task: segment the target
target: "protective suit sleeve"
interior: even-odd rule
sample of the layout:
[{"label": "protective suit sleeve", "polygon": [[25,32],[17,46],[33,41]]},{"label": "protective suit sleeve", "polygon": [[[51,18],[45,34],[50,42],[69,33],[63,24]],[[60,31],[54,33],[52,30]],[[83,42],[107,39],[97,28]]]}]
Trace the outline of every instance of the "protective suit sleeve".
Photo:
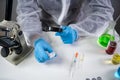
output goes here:
[{"label": "protective suit sleeve", "polygon": [[33,45],[33,41],[39,37],[42,35],[40,35],[42,31],[40,19],[41,9],[38,7],[37,2],[36,0],[18,0],[17,11],[18,16],[17,17],[17,21],[21,27],[24,33],[25,37],[26,40],[29,45]]},{"label": "protective suit sleeve", "polygon": [[77,19],[77,23],[68,25],[70,26],[77,31],[78,31],[78,33],[79,39],[82,35],[83,37],[86,36],[93,36],[97,37],[101,35],[108,26],[109,22],[109,21],[113,20],[113,12],[114,12],[113,8],[111,4],[111,1],[109,0],[85,0],[83,3],[83,4]]}]

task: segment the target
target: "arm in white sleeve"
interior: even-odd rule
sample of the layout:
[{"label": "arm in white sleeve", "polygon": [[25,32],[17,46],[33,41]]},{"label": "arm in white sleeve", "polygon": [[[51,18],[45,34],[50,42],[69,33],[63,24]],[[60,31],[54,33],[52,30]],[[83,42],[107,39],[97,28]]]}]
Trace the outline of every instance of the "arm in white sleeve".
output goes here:
[{"label": "arm in white sleeve", "polygon": [[23,30],[25,37],[26,40],[29,45],[32,45],[34,40],[39,37],[40,37],[40,35],[42,31],[41,25],[40,18],[41,9],[39,7],[38,9],[37,1],[35,0],[18,0],[17,11],[18,17],[17,15],[17,20],[19,24],[20,25],[22,30]]},{"label": "arm in white sleeve", "polygon": [[100,36],[108,26],[109,23],[112,19],[113,21],[113,12],[114,12],[113,8],[111,4],[111,1],[109,0],[85,0],[85,2],[84,2],[80,11],[81,11],[78,17],[78,20],[76,24],[70,24],[70,26],[74,29],[78,31],[78,35],[79,37],[82,36]]}]

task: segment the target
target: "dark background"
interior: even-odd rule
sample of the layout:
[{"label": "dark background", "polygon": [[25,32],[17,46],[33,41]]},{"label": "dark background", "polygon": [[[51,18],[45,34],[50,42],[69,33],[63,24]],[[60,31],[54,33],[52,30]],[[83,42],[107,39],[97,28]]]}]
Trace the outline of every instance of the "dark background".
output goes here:
[{"label": "dark background", "polygon": [[[115,20],[116,18],[120,13],[120,0],[111,0],[112,2],[113,8],[114,6],[115,12],[113,16]],[[5,1],[7,0],[0,0],[0,20],[1,22],[4,18],[5,10]],[[12,20],[16,20],[16,15],[17,17],[16,10],[17,0],[13,0],[13,7],[12,16]],[[117,24],[115,28],[119,35],[120,35],[120,19],[119,19]]]},{"label": "dark background", "polygon": [[[114,15],[113,16],[115,20],[117,16],[120,15],[120,0],[111,0],[112,2],[112,4],[115,10]],[[115,28],[119,35],[120,35],[120,19],[119,19],[117,24]]]}]

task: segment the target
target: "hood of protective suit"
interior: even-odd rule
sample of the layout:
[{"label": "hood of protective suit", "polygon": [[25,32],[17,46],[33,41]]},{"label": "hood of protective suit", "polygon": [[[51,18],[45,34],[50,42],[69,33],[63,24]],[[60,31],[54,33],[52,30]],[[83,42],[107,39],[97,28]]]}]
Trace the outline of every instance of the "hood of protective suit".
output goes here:
[{"label": "hood of protective suit", "polygon": [[58,24],[60,25],[65,17],[66,17],[67,14],[69,9],[71,0],[61,0],[62,2],[62,8],[61,13],[58,19]]},{"label": "hood of protective suit", "polygon": [[[74,20],[72,19],[76,19],[75,18],[80,9],[81,4],[83,0],[38,0],[38,4],[42,9],[43,11],[44,9],[42,16],[41,17],[48,20],[48,18],[53,20],[53,22],[55,22],[60,25],[63,24],[61,25],[65,24],[64,25],[68,24]],[[51,21],[50,19],[49,21]]]}]

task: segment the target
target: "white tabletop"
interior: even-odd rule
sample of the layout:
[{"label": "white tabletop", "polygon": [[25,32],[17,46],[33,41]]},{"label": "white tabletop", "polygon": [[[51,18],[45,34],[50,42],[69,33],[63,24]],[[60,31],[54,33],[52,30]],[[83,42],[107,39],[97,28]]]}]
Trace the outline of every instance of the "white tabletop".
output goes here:
[{"label": "white tabletop", "polygon": [[70,67],[74,53],[78,52],[80,54],[78,55],[84,54],[84,60],[81,62],[79,62],[78,66],[74,72],[73,78],[71,79],[76,80],[86,80],[86,78],[90,78],[92,80],[92,78],[101,77],[102,77],[102,80],[115,80],[114,76],[114,72],[115,72],[119,65],[107,64],[105,62],[106,60],[111,59],[112,55],[110,55],[106,54],[104,49],[99,46],[98,45],[96,41],[98,40],[95,38],[87,38],[74,43],[73,45],[63,44],[59,37],[55,37],[54,34],[55,33],[49,33],[50,41],[51,44],[57,54],[57,57],[45,63],[39,63],[35,60],[34,55],[32,52],[26,59],[16,66],[10,63],[1,56],[0,57],[0,80],[70,80],[70,74],[69,76]]}]

